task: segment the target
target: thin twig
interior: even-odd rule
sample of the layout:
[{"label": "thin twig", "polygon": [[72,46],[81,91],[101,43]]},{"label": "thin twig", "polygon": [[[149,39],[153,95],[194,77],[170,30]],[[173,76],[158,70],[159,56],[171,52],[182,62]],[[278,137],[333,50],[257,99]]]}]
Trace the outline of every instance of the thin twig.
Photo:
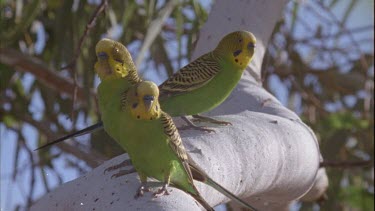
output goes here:
[{"label": "thin twig", "polygon": [[32,165],[30,165],[30,174],[31,176],[29,188],[29,192],[27,196],[27,200],[26,207],[30,208],[29,207],[33,204],[33,196],[35,185],[35,176],[36,170],[34,165],[34,158],[32,150],[27,146],[26,142],[24,137],[20,131],[18,131],[18,134],[20,142],[25,150],[26,150],[28,157],[28,158]]},{"label": "thin twig", "polygon": [[78,85],[77,78],[77,74],[75,70],[76,64],[78,58],[81,53],[82,46],[90,31],[96,24],[96,20],[99,15],[107,8],[108,4],[108,0],[102,0],[101,4],[98,5],[98,6],[92,15],[89,21],[86,26],[84,31],[81,37],[80,38],[77,49],[71,62],[67,65],[61,68],[62,70],[65,69],[69,69],[73,76],[74,87],[73,94],[72,107],[72,111],[70,117],[72,122],[76,121],[75,120],[75,111],[74,107],[77,96],[77,83]]},{"label": "thin twig", "polygon": [[[20,130],[18,128],[10,127],[9,129],[13,131],[17,134],[18,138],[17,146],[17,151],[22,148],[25,149],[29,161],[26,165],[30,166],[30,174],[31,176],[29,188],[29,193],[25,195],[26,201],[26,207],[30,207],[31,206],[33,202],[32,197],[34,192],[35,182],[35,169],[33,153],[27,145],[24,137]],[[18,166],[17,162],[14,167],[15,170],[13,176],[12,174],[13,180],[14,182],[16,178],[16,177],[23,174],[23,170],[25,170],[28,168],[22,168],[21,171],[17,171],[17,164]],[[15,159],[19,160],[17,155]]]},{"label": "thin twig", "polygon": [[368,64],[362,53],[360,46],[354,38],[351,31],[347,29],[343,23],[338,19],[334,13],[321,2],[317,0],[317,4],[328,13],[335,23],[339,25],[342,30],[347,33],[349,38],[354,45],[354,46],[361,57],[361,64],[363,68],[364,72],[368,70]]},{"label": "thin twig", "polygon": [[[9,48],[0,48],[0,62],[9,66],[13,67],[16,71],[21,72],[27,72],[33,74],[36,78],[39,81],[48,87],[60,93],[66,94],[68,97],[73,98],[72,93],[74,93],[74,83],[70,80],[57,74],[57,71],[50,68],[48,66],[45,62],[35,57],[28,55],[22,53],[16,50]],[[85,92],[83,88],[77,85],[77,98],[83,105],[87,105]],[[90,95],[95,95],[94,91],[90,90]]]},{"label": "thin twig", "polygon": [[75,112],[76,114],[75,104],[77,97],[78,90],[77,81],[77,75],[75,71],[74,72],[74,77],[73,75],[74,79],[73,81],[74,83],[74,89],[72,103],[72,108],[70,117],[72,122],[75,122],[75,115],[76,117]]},{"label": "thin twig", "polygon": [[[66,143],[59,143],[61,144],[57,145],[62,151],[69,153],[81,160],[85,161],[87,165],[93,168],[97,167],[99,165],[103,162],[109,158],[106,158],[106,157],[92,149],[89,153],[82,150],[76,147],[74,147]],[[47,137],[49,139],[55,138],[62,134],[56,134],[56,132],[52,131],[51,130],[49,126],[49,122],[45,121],[37,121],[33,119],[30,115],[15,111],[16,112],[12,112],[15,116],[16,118],[22,120],[20,121],[26,122],[34,126],[39,131],[43,132]],[[0,107],[0,111],[2,110]]]},{"label": "thin twig", "polygon": [[[17,166],[18,166],[19,158],[20,147],[20,143],[18,141],[17,143],[14,156],[14,165],[13,163],[14,168],[12,174],[12,180],[14,181],[16,180],[16,176],[19,174]],[[16,131],[18,130],[13,130]]]},{"label": "thin twig", "polygon": [[370,160],[362,161],[328,161],[326,160],[320,163],[320,165],[321,169],[323,167],[328,167],[345,168],[354,168],[358,167],[359,168],[370,167],[372,163],[374,162]]},{"label": "thin twig", "polygon": [[89,21],[86,26],[82,36],[80,38],[77,49],[71,62],[67,65],[61,68],[62,70],[65,69],[73,69],[75,68],[72,68],[76,66],[76,62],[81,52],[81,48],[82,48],[84,42],[88,35],[90,30],[95,26],[97,17],[105,10],[108,5],[108,0],[102,0],[101,4],[99,5],[98,6],[92,15]]},{"label": "thin twig", "polygon": [[322,108],[322,103],[320,101],[316,96],[311,93],[307,92],[297,83],[293,77],[289,77],[289,78],[292,83],[292,84],[295,88],[301,92],[301,96],[306,100],[312,102],[313,105],[319,109],[322,113],[326,114],[327,112],[323,106]]},{"label": "thin twig", "polygon": [[[322,39],[329,39],[344,35],[345,32],[341,31],[338,32],[334,34],[328,34],[320,35],[319,37],[315,36],[311,36],[297,39],[294,40],[297,42],[311,42]],[[364,26],[353,28],[351,29],[351,33],[360,33],[364,31],[369,31],[373,30],[374,26],[372,25],[368,25],[370,26]]]}]

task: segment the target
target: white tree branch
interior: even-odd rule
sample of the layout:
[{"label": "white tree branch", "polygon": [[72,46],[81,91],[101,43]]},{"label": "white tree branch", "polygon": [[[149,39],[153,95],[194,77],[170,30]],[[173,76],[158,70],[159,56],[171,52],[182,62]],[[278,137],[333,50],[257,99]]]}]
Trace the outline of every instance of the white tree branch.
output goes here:
[{"label": "white tree branch", "polygon": [[[234,125],[216,128],[216,133],[212,134],[203,133],[196,131],[181,131],[184,143],[194,161],[210,175],[213,179],[260,210],[276,210],[287,209],[290,202],[299,198],[308,191],[315,181],[319,165],[319,148],[314,134],[299,118],[296,114],[281,105],[277,99],[260,86],[260,71],[266,46],[276,22],[280,18],[286,1],[239,0],[231,1],[218,0],[214,5],[206,23],[202,29],[194,55],[196,57],[212,49],[223,35],[236,30],[247,30],[253,32],[257,38],[257,45],[255,58],[241,80],[239,84],[227,101],[209,113],[217,118],[229,121]],[[140,183],[135,173],[111,180],[111,173],[104,174],[104,168],[120,163],[127,155],[122,155],[105,163],[82,177],[63,185],[42,198],[33,206],[31,210],[75,210],[79,209],[90,210],[197,210],[201,207],[188,195],[177,189],[172,188],[171,195],[153,199],[151,194],[147,194],[136,201],[133,197]],[[212,206],[227,202],[227,198],[208,186],[195,182],[201,194]],[[178,126],[182,121],[176,119]]]}]

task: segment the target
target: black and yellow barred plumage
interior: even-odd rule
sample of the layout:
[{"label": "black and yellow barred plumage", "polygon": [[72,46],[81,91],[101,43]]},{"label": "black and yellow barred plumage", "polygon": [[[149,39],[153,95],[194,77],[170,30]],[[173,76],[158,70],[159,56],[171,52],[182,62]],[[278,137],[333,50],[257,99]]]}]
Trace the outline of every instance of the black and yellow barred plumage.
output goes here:
[{"label": "black and yellow barred plumage", "polygon": [[213,53],[208,53],[193,62],[189,64],[184,67],[178,72],[159,86],[159,89],[161,93],[161,96],[165,95],[169,95],[182,93],[187,92],[199,88],[203,86],[211,80],[220,70],[218,61]]},{"label": "black and yellow barred plumage", "polygon": [[[164,112],[162,112],[160,118],[161,121],[164,129],[164,133],[169,137],[169,144],[173,150],[174,151],[178,154],[178,156],[182,161],[187,162],[188,157],[187,155],[180,136],[178,131],[172,119],[169,115]],[[186,169],[190,172],[189,168]]]}]

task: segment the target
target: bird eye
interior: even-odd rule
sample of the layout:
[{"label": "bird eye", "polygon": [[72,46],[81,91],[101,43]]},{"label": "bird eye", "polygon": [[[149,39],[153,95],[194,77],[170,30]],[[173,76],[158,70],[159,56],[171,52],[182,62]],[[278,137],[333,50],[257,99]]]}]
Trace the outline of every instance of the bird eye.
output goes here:
[{"label": "bird eye", "polygon": [[146,95],[142,98],[145,100],[149,101],[153,100],[152,101],[154,100],[154,96],[150,95]]},{"label": "bird eye", "polygon": [[97,56],[99,59],[103,59],[104,60],[108,59],[108,57],[107,53],[103,52],[98,52]]},{"label": "bird eye", "polygon": [[256,47],[255,43],[249,42],[247,46],[248,49],[252,49]]}]

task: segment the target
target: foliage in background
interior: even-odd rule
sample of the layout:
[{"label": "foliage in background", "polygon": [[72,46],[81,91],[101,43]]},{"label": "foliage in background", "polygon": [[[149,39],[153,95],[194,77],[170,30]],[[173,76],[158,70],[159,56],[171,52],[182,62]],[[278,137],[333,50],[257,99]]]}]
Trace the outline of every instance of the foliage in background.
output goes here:
[{"label": "foliage in background", "polygon": [[[330,185],[327,195],[327,200],[319,202],[322,210],[347,210],[351,208],[362,210],[373,210],[374,184],[373,168],[374,146],[374,61],[373,47],[373,34],[374,26],[357,23],[355,28],[351,26],[359,5],[363,4],[368,7],[373,7],[373,1],[342,1],[332,0],[330,1],[315,1],[302,4],[291,2],[285,10],[285,17],[276,28],[266,54],[262,71],[265,87],[278,95],[274,83],[282,84],[286,91],[287,106],[298,113],[301,117],[316,133],[320,142],[320,148],[324,159],[328,161],[358,161],[369,160],[367,167],[355,166],[348,168],[342,162],[342,168],[332,168],[328,165],[327,170]],[[311,206],[317,207],[318,203],[303,203],[300,210],[311,210]],[[366,39],[357,39],[367,33]]]},{"label": "foliage in background", "polygon": [[[1,174],[1,180],[12,182],[12,187],[23,186],[22,197],[17,205],[10,204],[11,209],[26,209],[41,195],[64,182],[67,168],[81,174],[88,171],[108,159],[122,153],[121,149],[103,132],[97,132],[76,142],[66,142],[46,150],[32,152],[38,145],[96,122],[100,117],[95,98],[95,88],[98,83],[92,68],[95,61],[95,43],[104,36],[119,40],[129,48],[142,76],[160,82],[184,65],[190,57],[199,29],[207,18],[207,5],[200,1],[111,1],[103,5],[104,12],[99,12],[94,25],[87,25],[102,2],[98,1],[0,1],[1,18],[0,23],[1,56],[0,65],[0,112],[1,146],[11,146],[8,142],[15,142],[7,155],[2,154],[0,158],[9,157],[12,167],[9,175]],[[281,99],[291,109],[297,112],[313,129],[319,137],[322,154],[326,160],[373,160],[374,139],[373,58],[373,48],[367,48],[373,45],[373,37],[359,40],[357,35],[373,32],[373,26],[348,27],[359,1],[320,1],[316,0],[303,3],[290,2],[285,9],[284,19],[277,25],[268,47],[262,71],[264,86]],[[330,181],[327,200],[319,204],[322,210],[340,210],[352,207],[362,210],[373,209],[373,165],[372,168],[327,168]],[[303,203],[301,209],[307,210],[318,203]],[[280,93],[275,86],[284,88],[284,97]],[[81,43],[81,37],[88,29],[88,34]],[[1,191],[8,193],[13,191],[2,187]],[[82,44],[80,55],[76,49]],[[20,178],[27,178],[26,182],[19,182]],[[8,140],[4,137],[15,137]],[[368,5],[373,7],[373,1]],[[77,60],[71,65],[77,55]],[[341,15],[336,15],[339,10]]]}]

